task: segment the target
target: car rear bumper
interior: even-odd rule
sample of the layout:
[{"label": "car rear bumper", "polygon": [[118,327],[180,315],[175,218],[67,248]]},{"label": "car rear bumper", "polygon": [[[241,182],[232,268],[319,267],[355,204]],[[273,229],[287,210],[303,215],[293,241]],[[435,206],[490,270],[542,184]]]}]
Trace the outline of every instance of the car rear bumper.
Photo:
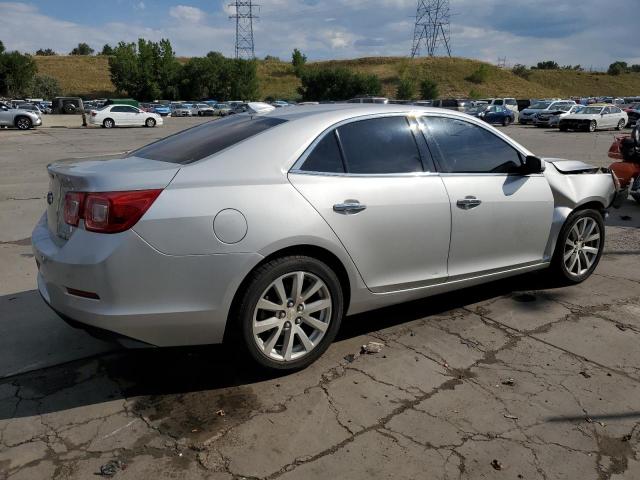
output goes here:
[{"label": "car rear bumper", "polygon": [[[132,230],[116,234],[99,234],[77,229],[64,244],[48,230],[45,213],[33,231],[32,240],[34,255],[39,266],[37,280],[39,292],[48,305],[66,319],[89,330],[101,330],[156,346],[177,346],[220,343],[223,338],[229,310],[235,291],[245,275],[263,257],[254,253],[172,256],[159,253]],[[84,294],[92,294],[95,298],[87,298]]]}]

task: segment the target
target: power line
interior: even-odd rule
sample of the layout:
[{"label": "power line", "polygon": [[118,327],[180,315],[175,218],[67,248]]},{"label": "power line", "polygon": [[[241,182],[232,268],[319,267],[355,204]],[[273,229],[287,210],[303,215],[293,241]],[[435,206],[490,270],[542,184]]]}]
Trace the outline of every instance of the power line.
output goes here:
[{"label": "power line", "polygon": [[450,11],[449,0],[418,0],[415,21],[413,40],[411,52],[411,57],[415,57],[420,55],[422,49],[425,48],[428,56],[434,56],[440,46],[444,46],[449,57],[451,57],[450,40]]},{"label": "power line", "polygon": [[235,58],[240,59],[255,59],[253,24],[253,19],[259,18],[253,12],[258,5],[254,4],[251,0],[247,1],[236,0],[235,2],[229,4],[229,6],[235,8],[235,13],[228,18],[236,20]]}]

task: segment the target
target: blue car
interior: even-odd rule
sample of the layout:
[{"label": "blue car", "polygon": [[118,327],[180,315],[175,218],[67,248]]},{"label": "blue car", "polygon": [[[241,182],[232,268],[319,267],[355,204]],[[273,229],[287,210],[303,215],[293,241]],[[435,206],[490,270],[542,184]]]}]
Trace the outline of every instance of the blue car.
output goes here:
[{"label": "blue car", "polygon": [[154,105],[152,111],[162,116],[168,116],[171,114],[171,110],[169,106],[170,105],[166,105],[160,104],[162,105]]},{"label": "blue car", "polygon": [[494,105],[480,105],[468,109],[466,113],[467,113],[481,119],[490,124],[499,124],[506,126],[514,122],[515,120],[515,113],[512,111],[502,106]]}]

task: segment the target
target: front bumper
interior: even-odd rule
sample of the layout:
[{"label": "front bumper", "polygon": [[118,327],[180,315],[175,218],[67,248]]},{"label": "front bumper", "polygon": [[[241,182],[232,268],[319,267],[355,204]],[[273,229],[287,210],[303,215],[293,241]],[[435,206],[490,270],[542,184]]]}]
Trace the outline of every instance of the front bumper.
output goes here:
[{"label": "front bumper", "polygon": [[[99,329],[155,346],[181,346],[220,343],[223,338],[229,310],[234,295],[245,274],[263,258],[255,253],[171,256],[158,252],[132,230],[112,235],[92,233],[78,228],[65,244],[48,230],[45,213],[32,233],[33,252],[39,265],[37,280],[39,292],[46,303],[63,316],[88,329]],[[97,294],[99,299],[87,298],[71,293],[69,288]]]}]

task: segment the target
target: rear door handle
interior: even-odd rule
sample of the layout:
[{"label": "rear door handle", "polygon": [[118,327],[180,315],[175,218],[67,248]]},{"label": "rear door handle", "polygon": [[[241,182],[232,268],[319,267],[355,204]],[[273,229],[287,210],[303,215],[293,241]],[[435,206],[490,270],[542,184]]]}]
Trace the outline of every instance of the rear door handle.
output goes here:
[{"label": "rear door handle", "polygon": [[348,199],[341,203],[333,205],[333,210],[334,212],[346,215],[355,214],[360,212],[366,209],[366,205],[362,204],[357,200]]},{"label": "rear door handle", "polygon": [[464,210],[469,210],[478,206],[482,203],[481,200],[480,200],[473,196],[467,196],[463,199],[459,200],[457,200],[456,205],[460,208]]}]

